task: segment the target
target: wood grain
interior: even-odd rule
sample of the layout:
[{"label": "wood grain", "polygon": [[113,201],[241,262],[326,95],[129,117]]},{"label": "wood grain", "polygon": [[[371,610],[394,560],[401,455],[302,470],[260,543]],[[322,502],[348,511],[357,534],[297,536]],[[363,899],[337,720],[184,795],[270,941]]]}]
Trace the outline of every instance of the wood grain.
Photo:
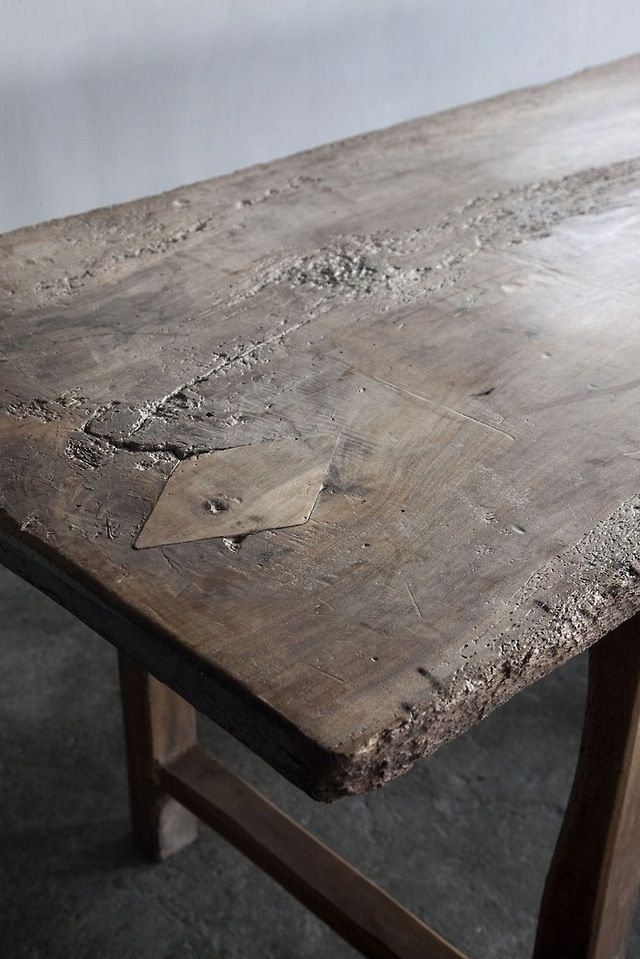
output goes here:
[{"label": "wood grain", "polygon": [[[640,610],[640,331],[640,60],[634,58],[558,83],[428,118],[150,199],[1,237],[0,424],[0,551],[3,561],[39,585],[315,797],[329,799],[379,786],[482,718],[486,713]],[[135,550],[134,544],[174,469],[206,454],[328,435],[340,437],[311,519],[301,527],[253,532],[234,550],[217,538]]]}]

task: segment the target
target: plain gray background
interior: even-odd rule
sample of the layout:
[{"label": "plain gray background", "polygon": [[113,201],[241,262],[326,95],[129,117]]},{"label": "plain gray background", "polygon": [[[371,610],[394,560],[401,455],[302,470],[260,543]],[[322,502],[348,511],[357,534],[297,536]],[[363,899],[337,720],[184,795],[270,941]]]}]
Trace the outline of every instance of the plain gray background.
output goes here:
[{"label": "plain gray background", "polygon": [[268,0],[2,0],[0,7],[0,232],[35,222],[149,194],[346,136],[526,85],[542,82],[640,50],[640,2],[634,0]]}]

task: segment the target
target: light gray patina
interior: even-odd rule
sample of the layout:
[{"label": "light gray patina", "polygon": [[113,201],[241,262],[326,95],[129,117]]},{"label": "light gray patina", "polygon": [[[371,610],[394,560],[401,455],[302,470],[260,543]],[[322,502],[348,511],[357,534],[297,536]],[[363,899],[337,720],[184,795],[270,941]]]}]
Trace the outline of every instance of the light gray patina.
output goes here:
[{"label": "light gray patina", "polygon": [[[394,776],[640,609],[640,477],[638,296],[640,217],[640,61],[634,59],[538,90],[520,93],[349,141],[151,199],[2,237],[2,501],[0,549],[5,561],[63,602],[315,796],[327,799],[372,788]],[[309,523],[294,529],[260,531],[233,545],[208,540],[136,551],[131,547],[177,462],[209,451],[327,434],[339,437],[330,471]]]}]

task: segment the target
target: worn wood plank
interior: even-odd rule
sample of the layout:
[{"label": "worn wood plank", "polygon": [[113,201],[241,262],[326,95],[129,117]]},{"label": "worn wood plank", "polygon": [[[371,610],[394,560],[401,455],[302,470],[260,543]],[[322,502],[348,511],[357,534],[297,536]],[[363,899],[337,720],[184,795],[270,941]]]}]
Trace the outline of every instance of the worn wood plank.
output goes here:
[{"label": "worn wood plank", "polygon": [[159,769],[159,781],[163,788],[245,854],[363,954],[374,959],[465,959],[463,954],[245,782],[231,773],[199,747],[195,747]]},{"label": "worn wood plank", "polygon": [[[640,60],[634,58],[558,83],[428,118],[129,205],[49,224],[2,237],[0,548],[4,561],[44,588],[313,795],[328,799],[378,786],[640,610],[640,477],[638,296],[640,280]],[[309,521],[297,527],[256,531],[239,544],[209,539],[135,550],[134,544],[176,465],[212,451],[328,435],[338,437],[329,471]]]}]

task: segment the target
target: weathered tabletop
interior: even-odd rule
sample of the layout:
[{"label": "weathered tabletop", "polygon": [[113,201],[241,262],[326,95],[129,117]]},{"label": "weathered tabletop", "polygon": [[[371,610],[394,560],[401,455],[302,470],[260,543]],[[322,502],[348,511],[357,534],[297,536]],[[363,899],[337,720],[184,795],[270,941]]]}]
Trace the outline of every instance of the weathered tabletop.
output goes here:
[{"label": "weathered tabletop", "polygon": [[[545,87],[430,117],[149,199],[16,232],[0,238],[2,258],[0,555],[4,562],[50,593],[308,791],[324,800],[369,789],[399,773],[640,609],[640,58],[633,58]],[[204,471],[186,515],[180,513],[180,491],[149,539],[165,545],[133,545],[175,466]],[[244,536],[175,543],[185,522],[190,536],[214,533],[235,516],[270,527]],[[222,458],[201,453],[245,447],[233,470],[217,481]],[[276,514],[303,519],[313,506],[314,484],[323,486],[307,523],[279,529]],[[255,509],[233,488],[234,476],[248,496],[258,476],[262,499]],[[301,484],[311,504],[295,507]]]}]

